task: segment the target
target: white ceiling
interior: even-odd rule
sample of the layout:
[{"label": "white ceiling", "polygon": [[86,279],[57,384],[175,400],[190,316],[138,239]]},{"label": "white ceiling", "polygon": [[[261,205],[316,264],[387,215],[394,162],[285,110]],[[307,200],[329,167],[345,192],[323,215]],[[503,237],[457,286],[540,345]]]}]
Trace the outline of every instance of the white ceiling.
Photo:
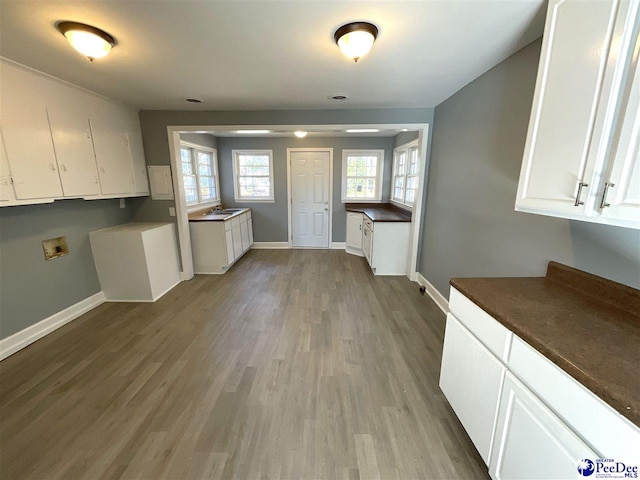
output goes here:
[{"label": "white ceiling", "polygon": [[[122,1],[60,0],[0,0],[1,55],[141,109],[222,110],[425,107],[436,106],[456,91],[542,34],[546,0],[334,1],[294,0],[285,1],[145,0]],[[91,63],[72,49],[53,25],[60,20],[78,21],[96,26],[112,34],[118,43],[109,56]],[[343,22],[365,20],[376,24],[381,32],[371,52],[356,64],[343,56],[333,41],[332,34]],[[329,101],[326,96],[344,92],[351,97],[344,102]],[[187,96],[205,100],[200,106],[183,102]]]}]

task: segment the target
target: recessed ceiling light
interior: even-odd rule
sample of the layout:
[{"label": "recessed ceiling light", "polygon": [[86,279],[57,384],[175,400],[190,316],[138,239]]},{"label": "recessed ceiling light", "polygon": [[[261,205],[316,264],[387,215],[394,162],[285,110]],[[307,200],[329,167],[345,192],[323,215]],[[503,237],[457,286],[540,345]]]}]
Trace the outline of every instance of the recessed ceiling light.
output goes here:
[{"label": "recessed ceiling light", "polygon": [[244,134],[264,134],[271,133],[271,131],[269,130],[236,130],[235,133]]},{"label": "recessed ceiling light", "polygon": [[348,95],[344,94],[336,94],[326,97],[329,99],[335,101],[344,101],[348,99],[349,97]]},{"label": "recessed ceiling light", "polygon": [[344,25],[337,29],[334,35],[334,40],[345,55],[357,62],[359,59],[370,51],[378,34],[378,28],[374,25],[368,22],[353,22]]},{"label": "recessed ceiling light", "polygon": [[381,131],[378,129],[347,129],[346,132],[349,133],[375,133]]},{"label": "recessed ceiling light", "polygon": [[185,101],[189,103],[197,103],[195,104],[203,103],[203,101],[199,99],[193,98],[186,98]]},{"label": "recessed ceiling light", "polygon": [[296,131],[295,130],[294,135],[299,138],[303,138],[307,136],[308,132],[304,131]]},{"label": "recessed ceiling light", "polygon": [[57,28],[65,37],[76,50],[86,56],[92,63],[95,58],[101,58],[107,55],[116,43],[114,37],[102,30],[92,26],[76,22],[63,21],[57,24]]}]

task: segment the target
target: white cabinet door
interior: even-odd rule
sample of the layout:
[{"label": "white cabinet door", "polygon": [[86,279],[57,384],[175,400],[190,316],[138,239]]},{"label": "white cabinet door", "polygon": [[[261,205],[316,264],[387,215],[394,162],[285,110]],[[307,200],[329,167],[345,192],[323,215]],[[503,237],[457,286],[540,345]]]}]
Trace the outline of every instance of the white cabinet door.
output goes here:
[{"label": "white cabinet door", "polygon": [[631,88],[628,93],[628,99],[621,114],[621,122],[615,138],[612,150],[612,160],[605,183],[599,197],[599,206],[602,217],[615,219],[626,222],[631,222],[640,228],[640,75],[639,46],[634,53],[634,64],[629,74],[628,84]]},{"label": "white cabinet door", "polygon": [[232,230],[225,230],[225,239],[227,259],[227,266],[233,263],[236,258],[234,252],[233,241]]},{"label": "white cabinet door", "polygon": [[583,459],[593,459],[601,457],[587,445],[530,391],[508,371],[505,378],[489,469],[490,476],[497,480],[514,480],[521,479],[554,480],[567,478],[578,478],[578,462]]},{"label": "white cabinet door", "polygon": [[[607,61],[612,25],[615,20],[619,0],[551,0],[549,4],[535,94],[520,179],[516,207],[527,207],[559,213],[584,214],[586,206],[584,200],[594,187],[587,173],[587,159]],[[579,192],[582,204],[576,201]]]},{"label": "white cabinet door", "polygon": [[9,99],[10,95],[3,95],[2,108],[2,128],[6,152],[13,180],[16,198],[20,200],[29,199],[61,197],[62,191],[46,108],[40,105],[24,104]]},{"label": "white cabinet door", "polygon": [[363,225],[363,229],[362,246],[363,252],[370,266],[371,266],[372,251],[373,243],[373,232]]},{"label": "white cabinet door", "polygon": [[60,107],[48,109],[51,130],[64,196],[68,197],[97,195],[101,193],[89,122],[88,118],[71,106],[64,108]]},{"label": "white cabinet door", "polygon": [[131,166],[133,174],[134,193],[149,193],[149,184],[147,176],[147,170],[141,134],[131,130],[127,130],[126,134],[131,160]]},{"label": "white cabinet door", "polygon": [[355,251],[362,250],[363,236],[362,230],[363,222],[362,213],[347,212],[346,241],[346,246]]},{"label": "white cabinet door", "polygon": [[233,244],[234,259],[238,258],[242,255],[243,251],[241,235],[241,228],[239,223],[233,226],[231,230],[232,234]]},{"label": "white cabinet door", "polygon": [[248,221],[248,225],[249,243],[249,247],[250,247],[254,244],[253,235],[252,218],[253,217],[249,216]]},{"label": "white cabinet door", "polygon": [[11,182],[11,178],[9,166],[6,156],[2,134],[0,133],[0,205],[5,205],[15,200],[15,194],[13,190],[13,186]]},{"label": "white cabinet door", "polygon": [[128,194],[133,192],[133,182],[130,155],[125,132],[123,128],[100,121],[92,120],[90,122],[102,193],[106,195],[121,194]]},{"label": "white cabinet door", "polygon": [[241,242],[242,246],[242,250],[243,252],[247,250],[250,246],[250,242],[248,228],[248,224],[246,218],[246,214],[244,214],[240,224]]},{"label": "white cabinet door", "polygon": [[440,386],[452,407],[486,464],[489,463],[490,454],[499,399],[506,367],[459,322],[452,314],[448,314],[447,319],[441,369]]}]

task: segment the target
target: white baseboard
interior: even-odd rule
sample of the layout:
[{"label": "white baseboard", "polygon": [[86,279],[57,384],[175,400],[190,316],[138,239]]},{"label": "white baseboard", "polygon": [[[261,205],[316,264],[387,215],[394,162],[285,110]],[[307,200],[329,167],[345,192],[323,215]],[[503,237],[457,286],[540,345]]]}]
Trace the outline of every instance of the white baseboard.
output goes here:
[{"label": "white baseboard", "polygon": [[442,311],[446,314],[449,312],[449,304],[446,298],[425,278],[418,272],[416,272],[416,282],[421,286],[425,286],[426,292],[430,297]]},{"label": "white baseboard", "polygon": [[347,247],[346,246],[345,242],[332,242],[331,247],[331,249],[338,249],[343,250]]},{"label": "white baseboard", "polygon": [[254,249],[286,249],[290,248],[288,242],[254,242],[251,248]]},{"label": "white baseboard", "polygon": [[99,292],[63,310],[0,341],[0,360],[2,360],[73,320],[105,302],[105,298],[103,292]]}]

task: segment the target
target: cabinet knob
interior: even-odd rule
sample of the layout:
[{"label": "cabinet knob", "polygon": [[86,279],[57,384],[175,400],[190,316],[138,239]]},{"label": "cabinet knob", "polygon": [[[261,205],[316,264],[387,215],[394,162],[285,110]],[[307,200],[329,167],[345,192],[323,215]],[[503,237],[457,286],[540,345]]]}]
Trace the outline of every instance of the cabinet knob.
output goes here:
[{"label": "cabinet knob", "polygon": [[612,206],[611,205],[611,204],[606,202],[606,198],[610,187],[614,187],[616,185],[613,183],[605,182],[604,187],[604,189],[601,201],[600,207],[601,209]]},{"label": "cabinet knob", "polygon": [[67,172],[66,166],[63,164],[62,163],[60,167],[63,172]]},{"label": "cabinet knob", "polygon": [[55,167],[53,163],[50,163],[49,166],[51,171],[54,172],[56,171]]},{"label": "cabinet knob", "polygon": [[584,205],[584,202],[580,200],[582,189],[589,186],[589,184],[581,182],[579,182],[578,186],[578,190],[576,196],[574,206],[577,206]]}]

